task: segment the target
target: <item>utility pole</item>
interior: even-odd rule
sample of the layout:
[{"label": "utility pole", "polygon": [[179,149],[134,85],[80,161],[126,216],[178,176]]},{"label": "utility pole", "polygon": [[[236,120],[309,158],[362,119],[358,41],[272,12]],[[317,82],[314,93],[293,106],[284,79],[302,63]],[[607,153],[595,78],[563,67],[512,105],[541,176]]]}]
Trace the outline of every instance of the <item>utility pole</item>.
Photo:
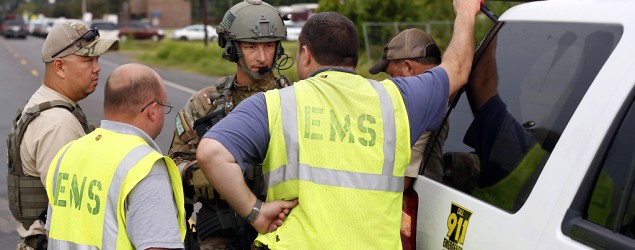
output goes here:
[{"label": "utility pole", "polygon": [[82,0],[82,19],[84,18],[86,11],[86,0]]},{"label": "utility pole", "polygon": [[130,22],[132,19],[132,0],[128,0],[127,17],[127,18],[126,22]]},{"label": "utility pole", "polygon": [[203,17],[204,38],[204,43],[205,47],[208,47],[208,37],[209,35],[207,29],[208,22],[207,17],[208,13],[207,8],[207,0],[200,0],[202,1]]}]

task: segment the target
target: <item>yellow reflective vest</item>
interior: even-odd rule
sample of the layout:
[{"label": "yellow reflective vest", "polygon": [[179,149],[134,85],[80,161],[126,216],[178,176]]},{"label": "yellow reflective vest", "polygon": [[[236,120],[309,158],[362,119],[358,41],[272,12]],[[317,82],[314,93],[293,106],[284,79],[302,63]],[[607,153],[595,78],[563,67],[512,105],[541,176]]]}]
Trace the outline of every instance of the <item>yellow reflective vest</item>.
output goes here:
[{"label": "yellow reflective vest", "polygon": [[[182,240],[185,236],[184,200],[179,171],[173,161],[157,152],[140,137],[133,135],[123,134],[99,128],[89,134],[69,143],[60,150],[52,162],[47,176],[46,187],[49,203],[50,228],[49,237],[49,247],[56,246],[71,249],[134,249],[126,230],[125,199],[131,191],[150,171],[156,161],[164,159],[168,168],[177,209]],[[68,227],[70,221],[81,221]]]},{"label": "yellow reflective vest", "polygon": [[269,123],[270,141],[263,168],[268,195],[266,200],[290,200],[298,198],[299,204],[290,213],[288,217],[276,231],[258,237],[255,244],[266,245],[271,249],[401,249],[400,230],[404,172],[410,160],[410,130],[406,110],[401,94],[393,82],[386,80],[381,83],[348,73],[336,71],[326,71],[297,83],[292,87],[265,92]]}]

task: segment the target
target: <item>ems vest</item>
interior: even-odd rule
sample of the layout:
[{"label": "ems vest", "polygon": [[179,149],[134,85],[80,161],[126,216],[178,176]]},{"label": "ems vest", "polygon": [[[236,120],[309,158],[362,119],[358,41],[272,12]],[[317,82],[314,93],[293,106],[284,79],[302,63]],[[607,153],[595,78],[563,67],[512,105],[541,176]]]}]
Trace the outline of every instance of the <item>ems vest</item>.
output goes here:
[{"label": "ems vest", "polygon": [[42,112],[51,108],[65,108],[75,116],[80,123],[87,134],[94,130],[94,126],[91,125],[81,110],[69,103],[61,100],[53,100],[29,107],[23,114],[22,109],[18,109],[11,129],[7,138],[8,160],[8,174],[7,178],[9,202],[10,209],[14,217],[17,221],[22,222],[25,229],[28,229],[32,223],[40,217],[47,208],[48,201],[44,187],[39,177],[29,176],[25,175],[20,154],[20,145],[29,124]]},{"label": "ems vest", "polygon": [[333,71],[326,71],[314,77],[298,82],[292,87],[265,92],[268,114],[270,141],[263,167],[268,194],[267,200],[286,200],[299,199],[299,204],[293,209],[284,222],[276,231],[258,237],[255,244],[266,245],[271,249],[401,249],[400,229],[402,200],[405,170],[410,160],[410,131],[407,114],[401,94],[393,82],[386,80],[381,83],[348,73]]},{"label": "ems vest", "polygon": [[[151,147],[139,136],[122,134],[99,128],[93,132],[64,146],[58,153],[51,164],[47,177],[46,188],[49,200],[49,217],[47,223],[50,223],[49,248],[56,249],[134,249],[126,230],[126,200],[130,192],[142,179],[146,177],[157,160],[165,160],[169,172],[172,190],[178,212],[181,239],[185,238],[184,200],[179,171],[171,159],[163,156]],[[71,227],[68,222],[75,222]]]}]

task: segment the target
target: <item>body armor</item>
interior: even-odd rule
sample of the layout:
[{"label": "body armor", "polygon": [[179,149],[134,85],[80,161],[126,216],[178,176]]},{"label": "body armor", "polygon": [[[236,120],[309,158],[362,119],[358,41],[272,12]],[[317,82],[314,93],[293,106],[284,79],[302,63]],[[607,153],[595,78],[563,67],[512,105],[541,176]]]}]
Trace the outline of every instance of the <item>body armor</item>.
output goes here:
[{"label": "body armor", "polygon": [[48,201],[45,189],[39,177],[25,175],[20,154],[20,145],[25,132],[29,124],[42,112],[51,108],[65,108],[75,116],[82,126],[85,132],[90,133],[95,127],[89,123],[81,110],[67,102],[59,100],[55,100],[42,103],[29,108],[23,114],[22,109],[18,110],[7,139],[8,153],[8,175],[7,179],[10,210],[17,221],[22,222],[25,229],[28,229],[33,222],[43,217],[47,208]]}]

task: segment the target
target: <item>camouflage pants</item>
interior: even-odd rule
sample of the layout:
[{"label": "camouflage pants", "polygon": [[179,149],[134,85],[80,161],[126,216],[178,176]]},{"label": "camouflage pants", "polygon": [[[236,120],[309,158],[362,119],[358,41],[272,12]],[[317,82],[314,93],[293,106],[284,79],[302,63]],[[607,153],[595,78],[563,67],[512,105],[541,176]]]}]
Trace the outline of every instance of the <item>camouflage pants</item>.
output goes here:
[{"label": "camouflage pants", "polygon": [[[28,245],[25,238],[20,238],[20,239],[16,247],[16,250],[35,250],[34,248]],[[36,240],[35,244],[37,244],[37,238],[35,238]]]}]

